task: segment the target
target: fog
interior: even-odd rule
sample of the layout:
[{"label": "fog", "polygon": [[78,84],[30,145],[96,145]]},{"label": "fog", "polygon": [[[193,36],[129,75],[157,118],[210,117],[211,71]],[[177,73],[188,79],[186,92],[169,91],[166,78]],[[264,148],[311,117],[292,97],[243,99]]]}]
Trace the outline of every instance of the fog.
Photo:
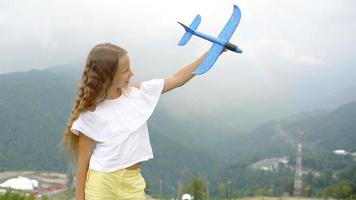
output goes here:
[{"label": "fog", "polygon": [[10,0],[1,0],[0,5],[0,74],[33,69],[44,69],[49,67],[67,65],[81,68],[88,53],[96,43],[111,42],[128,50],[136,81],[154,78],[162,78],[171,75],[209,49],[210,43],[194,36],[185,47],[176,46],[183,33],[183,29],[175,22],[179,21],[189,25],[197,13],[203,17],[198,31],[217,36],[232,13],[233,4],[237,4],[242,12],[241,22],[230,41],[236,44],[243,50],[243,54],[228,52],[224,53],[209,72],[196,78],[187,85],[167,95],[170,105],[165,105],[179,116],[182,109],[175,109],[179,105],[194,110],[214,112],[222,107],[229,107],[257,113],[269,112],[268,116],[272,118],[295,112],[315,109],[315,105],[331,96],[347,93],[355,93],[356,75],[354,56],[356,52],[356,2],[352,0],[301,0],[297,1],[269,0],[242,0],[238,1],[228,0],[165,1],[161,0],[142,1],[116,0],[80,0],[76,1],[62,0],[45,1],[37,0],[28,1]]}]

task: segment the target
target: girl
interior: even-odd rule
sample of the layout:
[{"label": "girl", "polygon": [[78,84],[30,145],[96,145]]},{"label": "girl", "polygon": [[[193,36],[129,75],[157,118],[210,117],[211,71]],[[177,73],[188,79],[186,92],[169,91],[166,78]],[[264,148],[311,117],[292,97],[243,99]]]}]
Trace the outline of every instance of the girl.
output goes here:
[{"label": "girl", "polygon": [[192,73],[201,62],[205,54],[173,75],[165,79],[155,79],[131,85],[130,80],[133,75],[131,70],[129,57],[125,49],[109,43],[96,45],[90,52],[88,56],[71,114],[66,125],[62,142],[70,159],[76,164],[76,200],[115,200],[128,199],[139,200],[144,199],[145,182],[140,172],[140,162],[148,160],[153,158],[146,121],[151,115],[159,99],[160,95],[183,85],[193,77]]}]

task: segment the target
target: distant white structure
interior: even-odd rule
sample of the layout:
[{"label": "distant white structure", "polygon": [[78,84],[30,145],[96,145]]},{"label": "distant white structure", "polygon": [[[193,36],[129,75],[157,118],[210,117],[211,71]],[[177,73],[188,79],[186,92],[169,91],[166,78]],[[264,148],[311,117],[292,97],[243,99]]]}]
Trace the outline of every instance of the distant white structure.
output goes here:
[{"label": "distant white structure", "polygon": [[189,194],[183,194],[182,199],[180,200],[193,200],[193,197]]},{"label": "distant white structure", "polygon": [[37,180],[31,179],[24,177],[20,176],[16,178],[13,178],[9,179],[4,182],[0,184],[0,187],[7,188],[9,188],[21,190],[33,190],[39,186],[39,184]]},{"label": "distant white structure", "polygon": [[289,157],[288,156],[277,158],[275,158],[265,159],[257,162],[251,165],[256,169],[258,169],[266,171],[278,171],[279,164],[280,165],[287,165],[289,161]]},{"label": "distant white structure", "polygon": [[346,155],[349,153],[344,150],[336,150],[335,149],[334,154],[341,155]]}]

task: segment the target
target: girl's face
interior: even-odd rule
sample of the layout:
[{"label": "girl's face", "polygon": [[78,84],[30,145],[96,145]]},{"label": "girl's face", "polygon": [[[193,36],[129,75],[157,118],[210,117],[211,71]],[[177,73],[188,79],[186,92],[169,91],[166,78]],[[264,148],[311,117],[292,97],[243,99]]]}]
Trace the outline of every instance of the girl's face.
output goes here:
[{"label": "girl's face", "polygon": [[114,78],[113,83],[116,87],[125,88],[127,88],[130,80],[133,75],[133,74],[130,67],[130,61],[128,56],[126,53],[126,55],[120,58],[119,61],[119,65]]}]

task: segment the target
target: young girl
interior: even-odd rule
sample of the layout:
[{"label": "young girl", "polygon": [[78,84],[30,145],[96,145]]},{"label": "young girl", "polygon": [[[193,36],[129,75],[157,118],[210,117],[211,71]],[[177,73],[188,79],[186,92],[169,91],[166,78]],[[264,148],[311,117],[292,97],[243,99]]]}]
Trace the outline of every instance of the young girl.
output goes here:
[{"label": "young girl", "polygon": [[145,199],[144,194],[145,182],[140,172],[140,162],[148,160],[153,158],[146,121],[151,115],[159,99],[160,95],[183,85],[193,77],[192,73],[202,61],[204,55],[166,79],[155,79],[131,85],[130,80],[133,75],[130,66],[130,61],[127,51],[122,48],[112,44],[97,44],[89,53],[73,107],[64,132],[62,142],[70,159],[76,164],[76,200],[116,200],[127,199],[138,200]]}]

